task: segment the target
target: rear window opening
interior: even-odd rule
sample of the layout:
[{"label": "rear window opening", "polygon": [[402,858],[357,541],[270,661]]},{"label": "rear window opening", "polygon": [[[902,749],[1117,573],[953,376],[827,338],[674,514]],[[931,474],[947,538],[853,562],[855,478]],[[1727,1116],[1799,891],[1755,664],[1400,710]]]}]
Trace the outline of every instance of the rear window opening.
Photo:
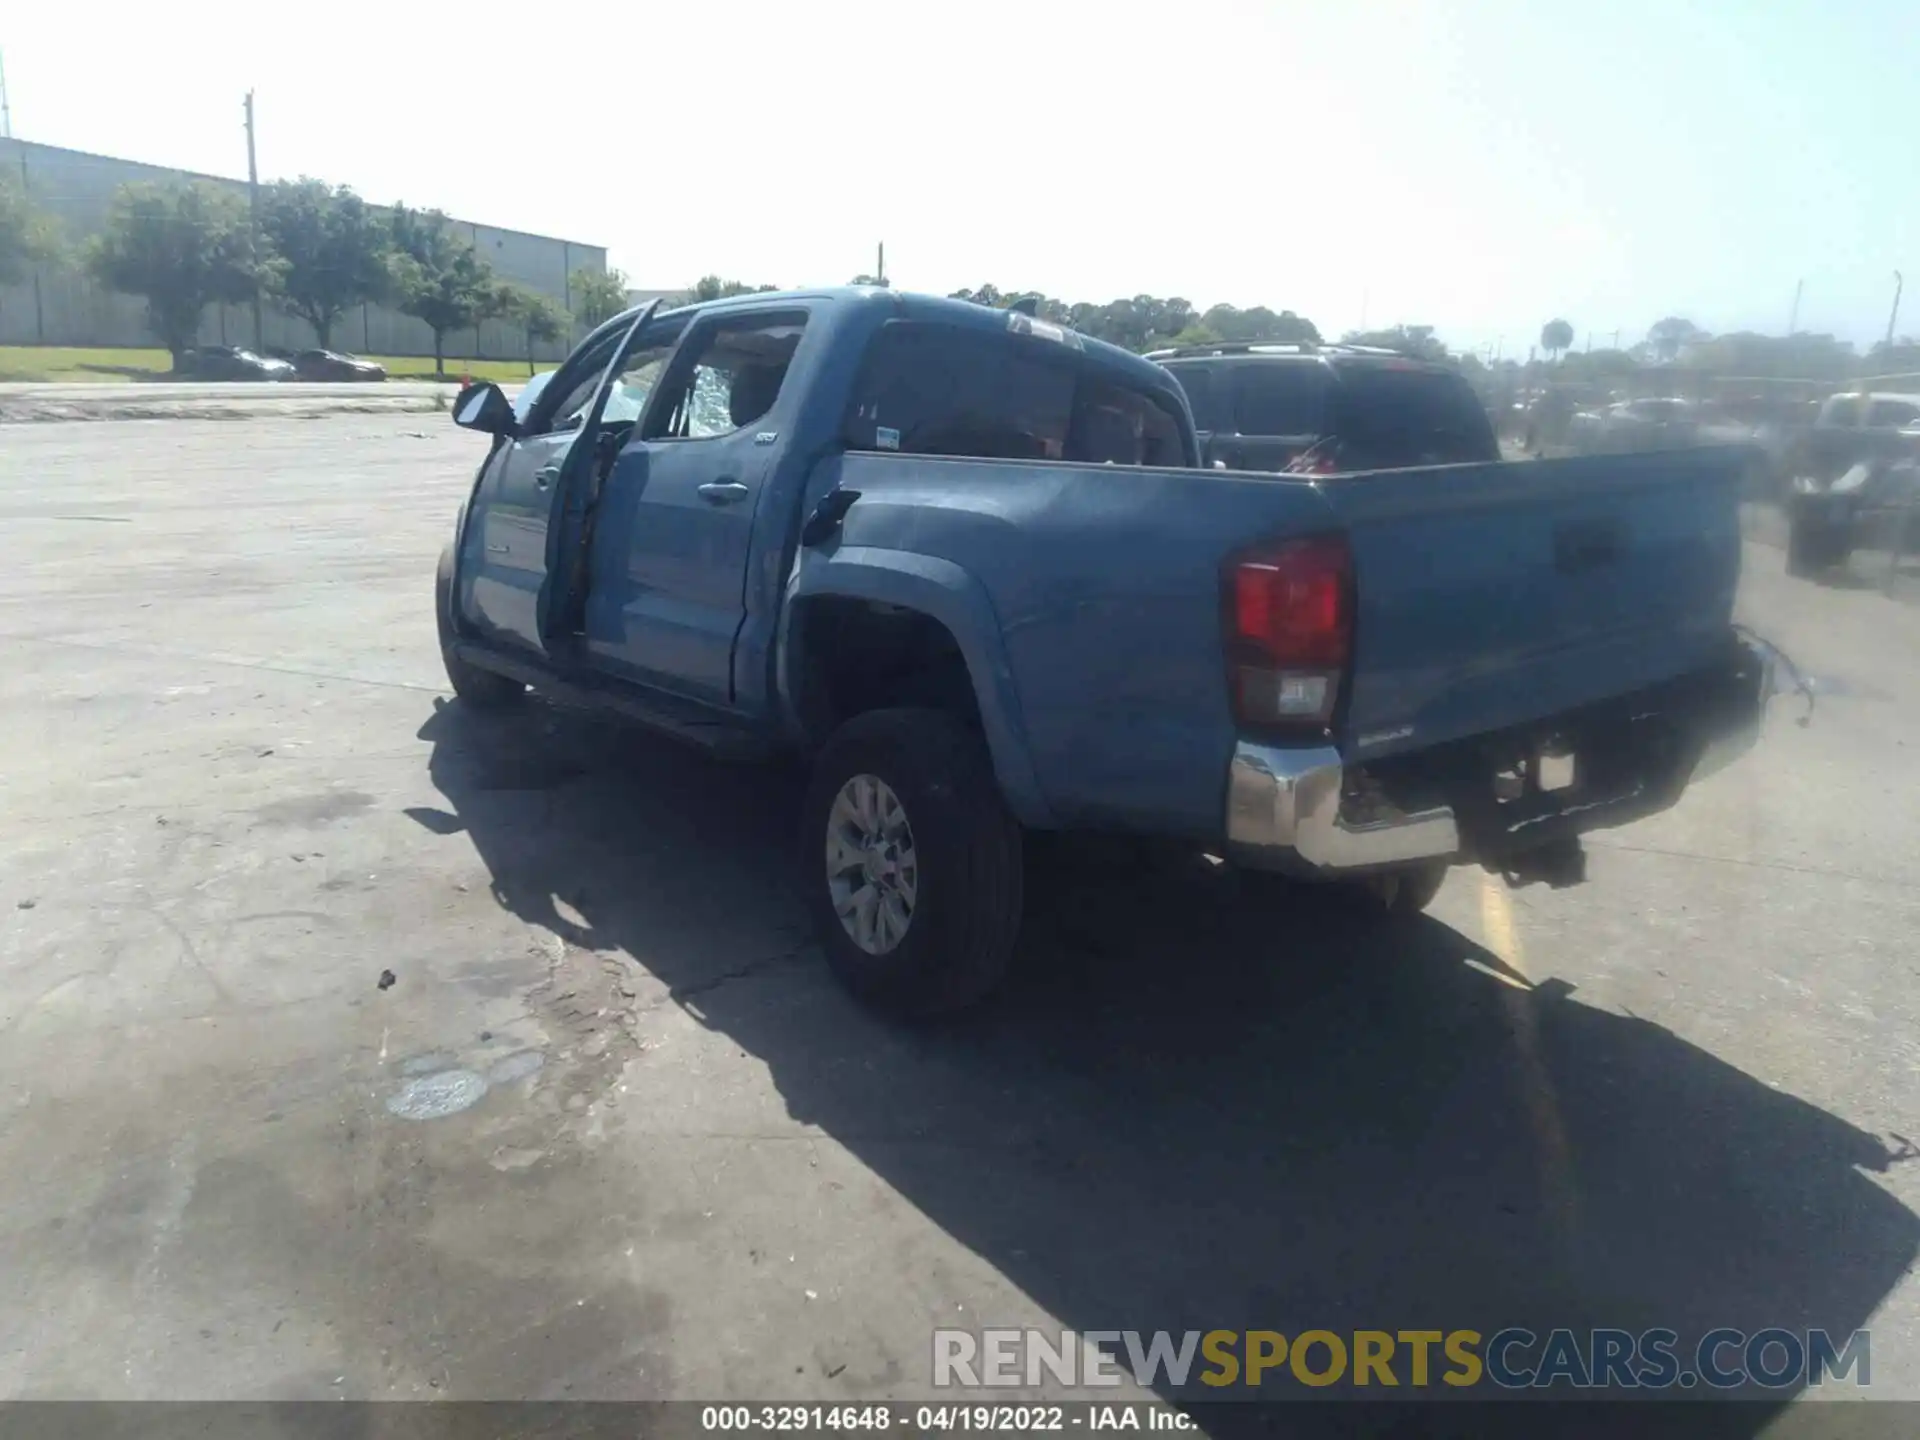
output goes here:
[{"label": "rear window opening", "polygon": [[1498,459],[1498,445],[1482,404],[1464,379],[1450,371],[1413,363],[1339,363],[1332,364],[1243,361],[1215,365],[1169,364],[1188,396],[1199,429],[1213,433],[1315,444],[1328,471],[1488,462]]},{"label": "rear window opening", "polygon": [[1308,437],[1324,434],[1327,425],[1330,378],[1325,368],[1317,364],[1271,364],[1251,363],[1234,367],[1232,394],[1235,432],[1247,436]]},{"label": "rear window opening", "polygon": [[1498,444],[1480,400],[1462,377],[1447,371],[1372,365],[1341,366],[1339,383],[1332,396],[1330,422],[1340,442],[1341,468],[1378,468],[1490,462],[1499,459]]},{"label": "rear window opening", "polygon": [[900,321],[887,324],[872,343],[846,428],[849,448],[935,456],[1029,460],[1058,460],[1133,466],[1181,466],[1188,463],[1181,424],[1170,404],[1105,376],[1057,344],[947,325]]},{"label": "rear window opening", "polygon": [[1205,364],[1185,362],[1165,365],[1186,394],[1197,430],[1204,432],[1232,431],[1232,416],[1226,412],[1224,381],[1214,367]]}]

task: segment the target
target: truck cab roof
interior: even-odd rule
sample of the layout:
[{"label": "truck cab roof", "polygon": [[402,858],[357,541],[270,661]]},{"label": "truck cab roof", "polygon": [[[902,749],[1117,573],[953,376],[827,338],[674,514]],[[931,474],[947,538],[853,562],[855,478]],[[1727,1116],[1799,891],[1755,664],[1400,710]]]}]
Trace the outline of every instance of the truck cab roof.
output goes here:
[{"label": "truck cab roof", "polygon": [[[1060,325],[1015,310],[994,308],[951,298],[871,286],[846,286],[753,292],[661,310],[660,318],[760,309],[790,303],[825,304],[850,316],[858,309],[891,312],[886,318],[943,324],[986,332],[1015,331],[1070,347],[1095,365],[1124,376],[1131,385],[1161,392],[1184,406],[1185,394],[1164,369],[1149,358]],[[625,330],[644,306],[631,307],[604,323],[594,333]]]}]

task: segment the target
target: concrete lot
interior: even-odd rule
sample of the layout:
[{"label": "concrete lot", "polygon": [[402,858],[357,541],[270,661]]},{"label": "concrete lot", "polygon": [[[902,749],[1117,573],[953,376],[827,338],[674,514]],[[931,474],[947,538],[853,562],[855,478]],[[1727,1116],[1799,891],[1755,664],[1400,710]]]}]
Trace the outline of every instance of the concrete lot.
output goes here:
[{"label": "concrete lot", "polygon": [[1810,729],[1784,699],[1762,750],[1664,816],[1596,842],[1587,886],[1513,892],[1457,870],[1427,920],[1390,928],[1315,897],[1263,905],[1214,870],[1121,870],[1098,852],[1038,860],[1020,979],[988,1012],[926,1035],[886,1028],[843,1000],[808,945],[787,869],[795,784],[541,707],[481,724],[446,701],[429,612],[432,569],[480,448],[444,420],[347,415],[317,421],[17,426],[0,440],[0,1368],[0,1397],[924,1397],[932,1326],[1036,1323],[1098,1328],[1873,1326],[1873,1393],[1920,1398],[1919,1180],[1904,1135],[1920,1134],[1915,974],[1920,971],[1920,618],[1898,593],[1787,580],[1777,550],[1751,544],[1743,610],[1815,675],[1826,696]]},{"label": "concrete lot", "polygon": [[379,383],[204,383],[171,381],[163,383],[86,383],[80,384],[0,383],[0,423],[55,422],[140,419],[230,419],[255,417],[306,418],[342,413],[391,414],[444,411],[454,390],[448,384],[399,381]]}]

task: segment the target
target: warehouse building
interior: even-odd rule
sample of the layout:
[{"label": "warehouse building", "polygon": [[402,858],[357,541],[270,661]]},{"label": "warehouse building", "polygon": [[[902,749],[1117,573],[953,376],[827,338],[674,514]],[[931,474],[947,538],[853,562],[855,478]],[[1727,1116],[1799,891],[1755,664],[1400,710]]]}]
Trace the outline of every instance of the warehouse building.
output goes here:
[{"label": "warehouse building", "polygon": [[[126,183],[202,181],[246,194],[245,180],[199,174],[9,138],[0,138],[0,173],[25,191],[31,203],[57,222],[63,242],[72,248],[101,230],[116,192]],[[103,289],[72,266],[38,266],[25,284],[0,288],[0,345],[49,345],[103,347],[152,346],[155,342],[145,323],[143,300]],[[453,223],[503,279],[514,281],[569,305],[570,276],[581,270],[605,271],[605,248],[459,220]],[[378,306],[364,306],[344,317],[332,336],[335,347],[382,355],[432,355],[432,335],[422,322]],[[448,355],[520,358],[526,354],[526,339],[517,326],[490,320],[474,330],[448,336]],[[209,306],[200,336],[201,344],[255,345],[253,313],[248,306]],[[262,311],[259,345],[296,350],[316,343],[309,325],[266,306]],[[536,352],[541,359],[557,359],[564,346],[541,346]]]}]

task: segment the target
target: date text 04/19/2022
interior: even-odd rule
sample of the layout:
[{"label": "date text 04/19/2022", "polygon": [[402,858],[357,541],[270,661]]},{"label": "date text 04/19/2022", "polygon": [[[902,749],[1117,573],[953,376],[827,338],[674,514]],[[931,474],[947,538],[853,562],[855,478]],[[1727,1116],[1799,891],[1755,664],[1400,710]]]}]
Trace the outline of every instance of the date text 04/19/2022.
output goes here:
[{"label": "date text 04/19/2022", "polygon": [[1125,1430],[1192,1431],[1194,1421],[1181,1411],[1150,1402],[1082,1404],[1069,1407],[1055,1404],[940,1404],[912,1406],[868,1405],[713,1405],[701,1407],[702,1431],[768,1432],[909,1430],[917,1433],[949,1431],[995,1433]]}]

